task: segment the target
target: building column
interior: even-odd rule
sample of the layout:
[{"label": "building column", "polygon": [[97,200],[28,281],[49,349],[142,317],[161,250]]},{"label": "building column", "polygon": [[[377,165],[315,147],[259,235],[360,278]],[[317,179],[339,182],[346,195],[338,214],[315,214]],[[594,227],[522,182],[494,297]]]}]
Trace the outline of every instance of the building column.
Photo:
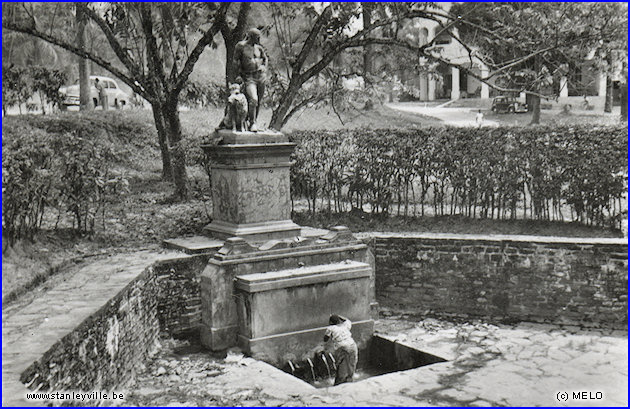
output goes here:
[{"label": "building column", "polygon": [[598,96],[603,97],[607,96],[606,95],[607,76],[606,73],[600,72],[599,75],[599,79]]},{"label": "building column", "polygon": [[420,99],[422,101],[427,101],[428,99],[428,79],[426,75],[427,74],[421,74],[419,78]]},{"label": "building column", "polygon": [[[485,82],[481,82],[481,91],[480,98],[484,99],[488,99],[489,97],[489,86]],[[486,66],[482,66],[481,69],[481,76],[482,78],[486,78],[488,76],[489,72],[488,68]]]},{"label": "building column", "polygon": [[436,82],[434,78],[430,75],[428,79],[428,100],[433,102],[436,98]]},{"label": "building column", "polygon": [[452,67],[451,71],[452,71],[451,97],[452,101],[460,98],[460,89],[459,85],[460,81],[460,72],[458,68]]},{"label": "building column", "polygon": [[567,77],[563,76],[560,78],[560,82],[559,87],[560,85],[559,96],[561,98],[567,98],[568,96],[568,81]]}]

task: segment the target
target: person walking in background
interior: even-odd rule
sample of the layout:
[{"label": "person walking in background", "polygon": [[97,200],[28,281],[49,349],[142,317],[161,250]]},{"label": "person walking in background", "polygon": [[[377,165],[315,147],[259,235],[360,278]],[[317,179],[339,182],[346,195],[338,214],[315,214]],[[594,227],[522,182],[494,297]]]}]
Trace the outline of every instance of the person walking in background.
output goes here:
[{"label": "person walking in background", "polygon": [[100,82],[98,78],[96,78],[95,81],[95,86],[98,91],[99,99],[99,103],[101,106],[103,111],[104,110],[108,110],[108,98],[105,89],[104,85]]},{"label": "person walking in background", "polygon": [[350,331],[351,327],[351,320],[333,313],[329,319],[329,325],[325,331],[324,340],[333,351],[336,363],[336,373],[334,385],[352,381],[355,372],[358,359],[358,349]]},{"label": "person walking in background", "polygon": [[483,114],[480,109],[478,112],[475,119],[477,127],[481,127],[483,123]]}]

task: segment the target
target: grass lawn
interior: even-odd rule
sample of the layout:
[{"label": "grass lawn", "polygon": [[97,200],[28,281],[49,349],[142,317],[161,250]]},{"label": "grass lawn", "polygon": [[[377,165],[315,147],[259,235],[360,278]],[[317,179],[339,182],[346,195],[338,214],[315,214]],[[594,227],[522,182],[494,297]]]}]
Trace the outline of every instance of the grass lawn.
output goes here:
[{"label": "grass lawn", "polygon": [[[426,116],[397,111],[381,105],[375,105],[373,109],[368,111],[355,109],[340,113],[339,118],[331,108],[308,109],[298,113],[291,118],[282,130],[288,134],[296,130],[315,130],[319,129],[332,130],[362,128],[402,128],[443,125],[439,119]],[[206,109],[184,110],[180,114],[185,134],[192,136],[203,136],[211,134],[222,119],[223,109],[212,107]],[[265,127],[269,124],[271,117],[271,110],[265,108],[260,114],[260,121]],[[152,120],[150,111],[146,111],[148,120]]]},{"label": "grass lawn", "polygon": [[[57,115],[9,117],[3,119],[3,138],[19,138],[21,130],[28,126],[44,129],[48,132],[66,132],[72,127],[100,130],[98,137],[106,137],[122,149],[123,157],[116,167],[129,181],[129,193],[111,199],[104,216],[97,218],[94,232],[82,235],[72,232],[69,218],[62,219],[57,230],[53,228],[57,213],[48,215],[45,230],[32,241],[22,241],[10,247],[3,241],[3,269],[2,290],[3,302],[11,301],[56,273],[64,274],[75,263],[88,261],[95,256],[159,246],[164,238],[198,234],[209,221],[212,214],[211,194],[207,176],[200,166],[190,166],[188,170],[193,192],[191,199],[183,203],[173,203],[169,199],[174,189],[171,184],[160,180],[160,156],[151,112],[146,109],[89,113],[68,112]],[[617,232],[566,223],[541,223],[530,221],[471,220],[460,216],[414,218],[373,216],[366,213],[319,215],[313,217],[302,211],[293,216],[298,224],[319,227],[346,225],[354,231],[400,231],[553,235],[564,236],[620,236]],[[288,133],[300,129],[331,129],[374,127],[418,127],[439,125],[439,121],[433,118],[391,110],[377,105],[373,110],[342,113],[343,124],[335,114],[325,109],[307,110],[291,119],[284,130]],[[180,112],[184,133],[194,147],[205,136],[213,132],[223,113],[223,109],[212,108],[201,110],[189,110]],[[261,112],[263,125],[270,119],[270,110]],[[528,121],[526,115],[513,115],[516,121]]]}]

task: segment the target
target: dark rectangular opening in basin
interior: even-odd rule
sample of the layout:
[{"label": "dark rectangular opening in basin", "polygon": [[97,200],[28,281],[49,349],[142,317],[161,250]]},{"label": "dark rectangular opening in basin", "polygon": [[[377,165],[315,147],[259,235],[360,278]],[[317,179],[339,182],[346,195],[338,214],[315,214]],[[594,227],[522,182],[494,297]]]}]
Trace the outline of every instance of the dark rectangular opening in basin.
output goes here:
[{"label": "dark rectangular opening in basin", "polygon": [[[425,352],[404,344],[377,335],[372,337],[365,348],[359,351],[359,359],[356,372],[353,381],[357,382],[371,377],[389,373],[407,370],[441,362],[447,362],[444,358]],[[305,360],[298,362],[288,362],[282,366],[282,370],[311,384],[316,387],[321,388],[333,386],[336,366],[332,354],[326,352],[316,354]]]}]

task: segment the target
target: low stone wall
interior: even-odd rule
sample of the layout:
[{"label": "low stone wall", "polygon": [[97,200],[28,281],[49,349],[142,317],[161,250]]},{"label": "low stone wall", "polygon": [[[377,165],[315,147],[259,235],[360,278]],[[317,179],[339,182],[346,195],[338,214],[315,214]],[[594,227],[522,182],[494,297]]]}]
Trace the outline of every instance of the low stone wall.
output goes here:
[{"label": "low stone wall", "polygon": [[59,340],[38,360],[31,365],[22,374],[19,380],[32,390],[53,391],[111,391],[124,384],[134,376],[135,371],[145,360],[156,347],[159,335],[158,308],[158,282],[154,269],[150,266],[99,310],[87,318],[73,331]]},{"label": "low stone wall", "polygon": [[199,279],[200,274],[207,261],[207,256],[189,256],[160,261],[148,267],[102,307],[86,319],[74,330],[54,344],[42,357],[32,364],[21,374],[20,379],[30,390],[53,391],[110,391],[115,390],[133,378],[136,369],[144,362],[157,346],[160,335],[175,336],[198,330],[201,321]]},{"label": "low stone wall", "polygon": [[[627,242],[623,239],[572,239],[517,236],[493,236],[362,234],[362,238],[372,247],[376,265],[376,291],[378,303],[446,317],[481,317],[485,319],[601,325],[627,329]],[[208,255],[178,257],[154,263],[134,278],[101,308],[93,313],[71,332],[64,336],[21,374],[20,380],[31,390],[102,391],[114,390],[127,382],[154,349],[161,333],[175,336],[199,329],[201,322],[200,276],[208,261]]]},{"label": "low stone wall", "polygon": [[598,239],[525,236],[488,236],[429,234],[372,234],[362,236],[371,244],[376,260],[376,283],[377,299],[381,305],[398,307],[450,317],[481,317],[494,320],[545,322],[608,326],[627,329],[627,241],[623,239]]}]

